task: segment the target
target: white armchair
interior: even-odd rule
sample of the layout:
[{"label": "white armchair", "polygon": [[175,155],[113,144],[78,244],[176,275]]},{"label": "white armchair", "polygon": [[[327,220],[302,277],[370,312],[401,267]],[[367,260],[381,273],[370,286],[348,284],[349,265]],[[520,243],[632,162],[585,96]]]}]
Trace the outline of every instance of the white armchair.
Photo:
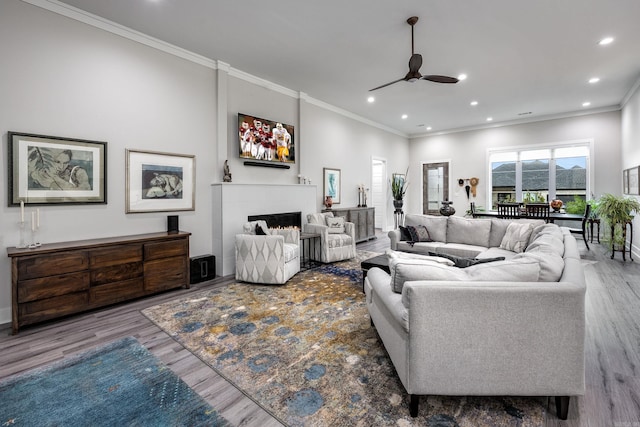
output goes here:
[{"label": "white armchair", "polygon": [[[314,260],[327,263],[354,258],[356,254],[355,225],[350,222],[344,222],[344,218],[334,217],[333,212],[327,212],[323,213],[307,214],[307,223],[303,225],[303,231],[309,233],[315,233],[320,234],[320,240],[316,245],[316,249],[315,253],[319,255],[319,259]],[[329,226],[330,221],[334,227]]]},{"label": "white armchair", "polygon": [[[284,284],[300,270],[300,232],[296,229],[269,229],[265,221],[253,221],[243,225],[243,234],[236,235],[235,242],[236,266],[236,280],[255,283],[272,284]],[[256,225],[258,225],[267,235],[256,235]]]}]

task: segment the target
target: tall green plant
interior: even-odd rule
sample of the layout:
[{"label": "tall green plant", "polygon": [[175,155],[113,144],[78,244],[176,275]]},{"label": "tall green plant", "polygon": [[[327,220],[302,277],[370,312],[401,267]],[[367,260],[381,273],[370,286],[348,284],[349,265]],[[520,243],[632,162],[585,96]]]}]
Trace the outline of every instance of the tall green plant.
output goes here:
[{"label": "tall green plant", "polygon": [[391,184],[392,195],[394,200],[403,200],[405,194],[408,186],[407,178],[408,174],[408,168],[404,176],[397,174],[392,175]]},{"label": "tall green plant", "polygon": [[634,198],[617,196],[610,194],[605,194],[599,200],[596,210],[597,214],[606,223],[605,231],[613,230],[613,234],[605,240],[613,241],[616,247],[621,247],[625,244],[623,236],[623,231],[627,222],[633,218],[632,213],[640,212],[640,202]]}]

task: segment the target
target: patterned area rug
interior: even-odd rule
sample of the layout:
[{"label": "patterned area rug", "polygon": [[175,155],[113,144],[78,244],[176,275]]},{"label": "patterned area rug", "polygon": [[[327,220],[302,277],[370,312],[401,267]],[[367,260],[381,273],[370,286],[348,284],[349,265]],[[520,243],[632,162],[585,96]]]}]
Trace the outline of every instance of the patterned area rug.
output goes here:
[{"label": "patterned area rug", "polygon": [[155,426],[230,426],[228,422],[178,377],[133,338],[129,337],[103,346],[51,365],[4,379],[0,383],[0,426]]},{"label": "patterned area rug", "polygon": [[461,426],[539,426],[544,424],[543,400],[538,398],[487,397],[450,397],[424,396],[420,398],[420,410],[417,419],[409,416],[408,397],[376,332],[371,326],[361,285],[360,261],[378,254],[360,251],[357,259],[323,266],[297,274],[284,286],[237,283],[152,307],[142,311],[145,315],[283,423],[292,426],[423,426],[438,427]]}]

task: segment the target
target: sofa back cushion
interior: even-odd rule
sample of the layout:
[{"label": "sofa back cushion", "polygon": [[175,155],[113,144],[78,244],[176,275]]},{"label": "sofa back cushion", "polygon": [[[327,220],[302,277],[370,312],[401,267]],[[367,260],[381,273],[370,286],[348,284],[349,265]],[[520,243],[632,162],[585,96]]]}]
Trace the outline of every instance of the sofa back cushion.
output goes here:
[{"label": "sofa back cushion", "polygon": [[520,223],[526,223],[531,224],[535,228],[539,226],[543,226],[547,224],[543,220],[521,219],[502,219],[492,218],[491,221],[492,223],[489,241],[489,247],[499,247],[506,232],[508,225],[513,222]]},{"label": "sofa back cushion", "polygon": [[427,280],[454,281],[460,281],[467,280],[468,276],[464,272],[464,270],[452,266],[453,262],[443,258],[439,258],[452,264],[442,263],[432,259],[432,261],[421,259],[395,258],[389,260],[389,264],[391,279],[391,285],[394,292],[401,293],[404,285],[406,281]]},{"label": "sofa back cushion", "polygon": [[479,264],[469,267],[464,270],[468,275],[470,280],[476,281],[517,282],[535,282],[539,281],[540,269],[539,263],[536,260],[527,258],[515,259],[504,261],[500,261],[484,264]]},{"label": "sofa back cushion", "polygon": [[429,233],[431,240],[439,242],[446,242],[447,217],[443,216],[419,215],[415,214],[407,214],[405,217],[405,226],[414,225],[412,226],[421,225],[425,226]]},{"label": "sofa back cushion", "polygon": [[533,230],[533,225],[526,223],[519,223],[513,222],[508,225],[507,229],[500,245],[500,248],[512,251],[518,253],[524,252],[527,246],[531,234]]},{"label": "sofa back cushion", "polygon": [[489,238],[492,224],[490,219],[471,219],[455,216],[449,216],[446,229],[446,243],[455,243],[466,244],[485,247],[489,247]]}]

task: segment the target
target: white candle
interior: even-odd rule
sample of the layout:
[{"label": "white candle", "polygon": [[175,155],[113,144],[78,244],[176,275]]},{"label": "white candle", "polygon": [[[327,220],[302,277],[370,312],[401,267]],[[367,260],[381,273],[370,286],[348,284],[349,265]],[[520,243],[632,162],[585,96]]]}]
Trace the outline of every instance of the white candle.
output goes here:
[{"label": "white candle", "polygon": [[21,211],[21,222],[24,223],[24,201],[22,200],[20,201]]},{"label": "white candle", "polygon": [[40,224],[40,211],[38,207],[36,210],[36,216],[37,220],[36,222],[36,226],[39,230]]},{"label": "white candle", "polygon": [[35,212],[32,211],[31,214],[31,230],[34,231],[35,231]]}]

